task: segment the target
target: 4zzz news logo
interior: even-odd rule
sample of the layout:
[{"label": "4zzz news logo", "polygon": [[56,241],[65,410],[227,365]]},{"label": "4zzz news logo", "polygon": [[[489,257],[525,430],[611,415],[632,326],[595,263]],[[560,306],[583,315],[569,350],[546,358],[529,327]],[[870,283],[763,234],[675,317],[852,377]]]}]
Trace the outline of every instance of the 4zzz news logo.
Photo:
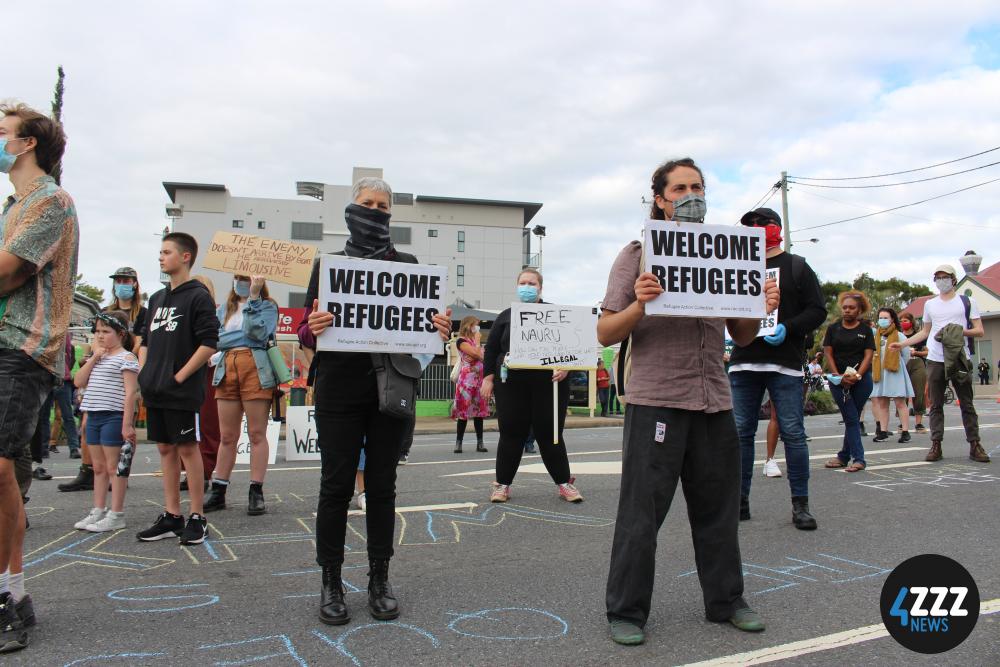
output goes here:
[{"label": "4zzz news logo", "polygon": [[908,649],[925,654],[939,653],[953,649],[964,641],[972,632],[978,619],[980,606],[978,589],[971,575],[961,564],[947,557],[935,554],[925,554],[908,559],[894,569],[885,582],[881,594],[881,613],[886,629],[895,640]]}]

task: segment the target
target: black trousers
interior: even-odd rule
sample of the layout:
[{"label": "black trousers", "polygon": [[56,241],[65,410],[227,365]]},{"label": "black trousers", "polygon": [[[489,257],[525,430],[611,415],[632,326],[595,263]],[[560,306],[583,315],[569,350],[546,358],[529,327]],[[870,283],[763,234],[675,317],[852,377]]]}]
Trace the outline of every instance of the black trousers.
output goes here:
[{"label": "black trousers", "polygon": [[337,566],[343,563],[348,508],[354,492],[355,478],[362,446],[366,453],[365,481],[366,499],[367,550],[370,558],[387,559],[393,555],[396,470],[405,435],[410,425],[407,420],[389,417],[379,412],[374,373],[346,384],[341,378],[332,378],[326,383],[321,367],[316,383],[315,418],[321,458],[321,476],[316,526],[317,562],[322,566]]},{"label": "black trousers", "polygon": [[741,456],[733,412],[708,413],[627,404],[625,414],[623,464],[620,495],[606,595],[607,619],[625,619],[644,627],[649,616],[654,582],[657,535],[670,507],[679,479],[683,488],[692,534],[697,570],[703,593],[706,617],[713,621],[727,620],[735,610],[744,607],[742,566],[738,539]]},{"label": "black trousers", "polygon": [[496,471],[497,483],[508,485],[512,483],[518,469],[529,433],[533,432],[545,467],[556,484],[569,482],[570,471],[563,431],[569,398],[569,388],[567,380],[559,383],[559,402],[558,415],[559,443],[553,444],[553,406],[552,373],[548,371],[523,371],[510,371],[506,384],[495,379],[494,390],[496,399],[499,437]]}]

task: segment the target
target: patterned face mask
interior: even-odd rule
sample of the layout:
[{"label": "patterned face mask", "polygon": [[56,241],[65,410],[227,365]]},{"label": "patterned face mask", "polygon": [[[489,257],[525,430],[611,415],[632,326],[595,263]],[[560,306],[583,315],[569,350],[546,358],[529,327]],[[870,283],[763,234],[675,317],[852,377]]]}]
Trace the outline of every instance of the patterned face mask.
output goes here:
[{"label": "patterned face mask", "polygon": [[700,195],[691,193],[684,196],[673,202],[674,212],[672,220],[682,222],[703,223],[707,210],[707,204],[705,198]]}]

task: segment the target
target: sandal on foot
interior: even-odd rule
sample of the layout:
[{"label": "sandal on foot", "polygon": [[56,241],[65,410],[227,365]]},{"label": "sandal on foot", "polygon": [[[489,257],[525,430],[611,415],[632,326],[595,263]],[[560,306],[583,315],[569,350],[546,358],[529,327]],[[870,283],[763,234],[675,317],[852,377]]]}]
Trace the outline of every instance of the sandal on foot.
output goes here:
[{"label": "sandal on foot", "polygon": [[851,473],[865,470],[866,466],[865,464],[855,462],[845,468],[845,472]]},{"label": "sandal on foot", "polygon": [[826,468],[843,468],[847,466],[847,463],[836,457],[834,457],[826,462],[825,465]]}]

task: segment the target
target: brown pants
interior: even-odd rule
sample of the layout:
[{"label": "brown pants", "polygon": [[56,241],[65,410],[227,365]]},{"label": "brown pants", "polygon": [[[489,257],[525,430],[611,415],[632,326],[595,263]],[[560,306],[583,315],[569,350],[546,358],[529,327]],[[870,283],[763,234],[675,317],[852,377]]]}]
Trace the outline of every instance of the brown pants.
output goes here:
[{"label": "brown pants", "polygon": [[[944,419],[943,414],[944,395],[948,382],[944,373],[944,363],[927,360],[927,377],[929,390],[930,406],[929,410],[931,439],[935,442],[941,442],[943,438]],[[978,418],[974,405],[974,392],[971,378],[964,383],[951,382],[960,405],[962,419],[967,441],[971,443],[980,441],[979,433]]]},{"label": "brown pants", "polygon": [[910,377],[914,390],[913,405],[914,415],[924,415],[926,410],[925,393],[925,389],[927,381],[927,373],[924,358],[912,357],[906,366],[907,371]]}]

